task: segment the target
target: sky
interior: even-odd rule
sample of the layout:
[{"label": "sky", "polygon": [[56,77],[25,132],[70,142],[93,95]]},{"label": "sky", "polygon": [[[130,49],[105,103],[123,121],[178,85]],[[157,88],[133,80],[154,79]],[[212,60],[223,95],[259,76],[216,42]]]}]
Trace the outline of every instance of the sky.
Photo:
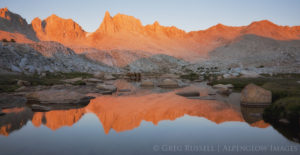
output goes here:
[{"label": "sky", "polygon": [[165,26],[175,26],[186,31],[193,31],[206,29],[216,24],[221,23],[225,25],[236,26],[248,25],[252,22],[266,19],[280,25],[290,25],[288,26],[300,25],[300,0],[0,0],[0,8],[6,7],[11,11],[20,15],[30,23],[36,17],[44,19],[52,14],[55,14],[63,18],[70,18],[82,26],[83,29],[88,32],[93,32],[98,28],[104,16],[105,11],[109,11],[112,16],[118,13],[129,15],[131,15],[141,20],[143,25],[151,24],[156,21]]}]

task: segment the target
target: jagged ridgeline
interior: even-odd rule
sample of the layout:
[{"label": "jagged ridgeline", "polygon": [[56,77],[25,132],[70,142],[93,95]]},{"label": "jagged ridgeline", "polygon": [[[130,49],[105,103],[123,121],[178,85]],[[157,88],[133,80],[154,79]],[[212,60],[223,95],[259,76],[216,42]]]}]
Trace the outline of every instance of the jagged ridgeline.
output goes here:
[{"label": "jagged ridgeline", "polygon": [[[300,47],[300,26],[280,26],[266,20],[254,22],[247,26],[233,27],[219,24],[205,30],[186,32],[173,26],[169,27],[163,26],[156,21],[152,24],[147,25],[143,25],[140,20],[132,16],[117,14],[113,16],[106,12],[103,20],[98,29],[94,32],[87,32],[78,24],[71,19],[64,19],[53,14],[45,19],[35,18],[30,24],[18,14],[13,13],[6,8],[0,9],[0,39],[4,42],[0,44],[0,50],[1,54],[7,57],[0,57],[1,69],[5,70],[27,72],[60,71],[81,71],[85,72],[102,71],[119,71],[123,69],[133,71],[157,71],[157,68],[164,72],[178,71],[189,66],[188,70],[196,71],[199,66],[203,65],[223,67],[245,66],[254,67],[258,65],[269,67],[279,66],[284,72],[285,70],[294,72],[299,67],[300,61],[299,55]],[[169,64],[172,64],[166,69],[160,69]],[[16,43],[11,43],[12,38]],[[191,64],[198,64],[192,67]]]}]

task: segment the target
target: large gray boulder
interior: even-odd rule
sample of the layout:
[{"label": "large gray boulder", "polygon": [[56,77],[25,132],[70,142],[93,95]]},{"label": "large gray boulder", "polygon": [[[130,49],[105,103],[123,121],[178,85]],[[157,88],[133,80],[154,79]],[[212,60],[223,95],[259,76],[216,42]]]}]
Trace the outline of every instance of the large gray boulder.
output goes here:
[{"label": "large gray boulder", "polygon": [[242,90],[241,95],[241,100],[240,98],[241,104],[252,106],[257,106],[270,105],[272,101],[272,95],[271,91],[269,91],[254,84],[249,84]]}]

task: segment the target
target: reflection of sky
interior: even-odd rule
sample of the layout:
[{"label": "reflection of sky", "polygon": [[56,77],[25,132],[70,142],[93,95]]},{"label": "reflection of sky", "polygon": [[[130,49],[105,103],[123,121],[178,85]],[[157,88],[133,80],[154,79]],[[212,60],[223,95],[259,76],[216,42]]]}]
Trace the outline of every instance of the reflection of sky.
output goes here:
[{"label": "reflection of sky", "polygon": [[54,13],[64,18],[72,18],[77,22],[87,31],[91,32],[96,30],[102,20],[106,10],[110,11],[112,15],[114,15],[120,12],[121,13],[135,16],[141,20],[143,24],[150,24],[157,20],[163,25],[174,25],[187,31],[205,29],[218,23],[222,23],[226,25],[248,25],[250,22],[265,19],[271,20],[277,24],[284,25],[300,25],[300,0],[147,0],[93,0],[86,1],[80,0],[1,0],[0,7],[7,7],[12,11],[20,14],[30,22],[34,18],[38,16],[43,19]]},{"label": "reflection of sky", "polygon": [[[139,127],[132,130],[117,133],[113,130],[109,134],[105,134],[102,125],[94,114],[87,114],[71,127],[63,127],[55,131],[52,131],[44,126],[37,128],[29,123],[19,131],[13,133],[8,137],[0,137],[1,149],[1,153],[12,152],[16,154],[30,152],[34,154],[58,154],[63,151],[66,154],[116,154],[132,154],[132,152],[147,154],[153,154],[153,145],[183,145],[187,144],[210,145],[238,144],[243,145],[268,145],[272,144],[277,145],[297,145],[287,140],[271,127],[261,129],[261,128],[250,127],[246,122],[230,122],[222,123],[218,125],[204,118],[185,116],[172,121],[162,121],[155,125],[150,122],[143,121]],[[200,154],[196,152],[195,154]]]}]

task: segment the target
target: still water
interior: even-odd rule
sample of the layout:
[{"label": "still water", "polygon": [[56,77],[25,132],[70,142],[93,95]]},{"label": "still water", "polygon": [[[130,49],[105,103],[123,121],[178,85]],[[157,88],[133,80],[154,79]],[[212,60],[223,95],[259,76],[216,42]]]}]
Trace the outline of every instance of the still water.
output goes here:
[{"label": "still water", "polygon": [[[212,98],[207,98],[207,93],[210,88],[203,84],[195,84],[189,87],[173,90],[165,90],[157,88],[151,89],[145,89],[139,88],[130,83],[119,82],[117,85],[126,89],[130,89],[130,92],[121,92],[111,95],[104,95],[92,94],[97,97],[91,100],[89,104],[85,107],[76,109],[58,110],[43,112],[34,112],[26,106],[22,107],[7,109],[2,109],[6,115],[0,116],[0,155],[38,154],[45,155],[68,154],[72,155],[99,154],[194,154],[300,154],[300,145],[293,141],[292,137],[287,136],[278,131],[271,125],[264,122],[261,116],[263,109],[259,108],[253,108],[241,107],[239,103],[239,93],[232,93],[229,97],[217,95]],[[192,99],[176,95],[176,92],[185,90],[191,89],[200,91],[202,99]]]}]

